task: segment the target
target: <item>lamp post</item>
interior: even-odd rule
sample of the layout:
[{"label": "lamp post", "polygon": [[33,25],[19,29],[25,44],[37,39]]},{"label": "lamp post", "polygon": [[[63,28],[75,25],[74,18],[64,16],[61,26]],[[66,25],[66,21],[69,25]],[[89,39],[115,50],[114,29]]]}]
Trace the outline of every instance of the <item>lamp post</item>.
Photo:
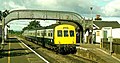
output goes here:
[{"label": "lamp post", "polygon": [[91,32],[91,41],[93,45],[93,34],[92,36],[93,30],[93,18],[92,13],[93,7],[90,7],[91,13],[91,29],[90,27],[91,31],[90,34]]},{"label": "lamp post", "polygon": [[93,7],[90,7],[91,13],[91,20],[93,20],[92,13]]}]

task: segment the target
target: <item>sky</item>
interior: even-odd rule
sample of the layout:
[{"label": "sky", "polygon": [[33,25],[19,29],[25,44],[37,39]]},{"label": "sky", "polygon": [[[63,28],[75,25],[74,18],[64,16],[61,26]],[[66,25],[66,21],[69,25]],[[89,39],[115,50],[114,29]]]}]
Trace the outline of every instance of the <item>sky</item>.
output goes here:
[{"label": "sky", "polygon": [[[69,1],[65,0],[0,0],[0,7],[1,5],[0,10],[3,11],[6,9],[9,10],[27,9],[43,10],[51,10],[66,11],[70,11],[75,12],[81,15],[82,17],[91,18],[91,12],[90,7],[94,8],[92,10],[92,17],[94,17],[98,14],[101,15],[103,21],[118,21],[119,23],[120,19],[120,0],[67,0]],[[9,24],[11,28],[9,29],[17,30],[15,31],[20,30],[22,29],[22,28],[28,24],[29,24],[30,21],[19,20],[21,21],[16,21],[18,22],[14,21],[10,22]],[[41,25],[48,25],[48,22],[50,23],[49,24],[54,23],[56,22],[54,20],[53,22],[49,21],[51,22],[47,21],[46,22],[44,21],[40,21]]]}]

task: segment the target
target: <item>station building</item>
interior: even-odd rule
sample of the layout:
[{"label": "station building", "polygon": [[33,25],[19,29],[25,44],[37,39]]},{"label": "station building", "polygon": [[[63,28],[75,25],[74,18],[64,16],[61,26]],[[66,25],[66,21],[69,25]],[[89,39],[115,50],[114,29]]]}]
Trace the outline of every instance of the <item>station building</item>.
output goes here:
[{"label": "station building", "polygon": [[[102,38],[110,38],[108,37],[116,38],[120,38],[120,24],[116,21],[93,21],[93,35],[92,39],[93,37],[93,42],[96,43],[100,43]],[[111,28],[111,29],[110,30],[110,28]]]}]

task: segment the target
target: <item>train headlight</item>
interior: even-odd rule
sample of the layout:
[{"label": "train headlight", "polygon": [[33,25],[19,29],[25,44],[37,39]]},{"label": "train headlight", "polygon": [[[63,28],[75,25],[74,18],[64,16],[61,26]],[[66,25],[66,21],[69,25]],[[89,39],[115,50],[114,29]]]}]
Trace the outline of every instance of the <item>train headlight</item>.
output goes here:
[{"label": "train headlight", "polygon": [[60,45],[60,41],[58,41],[59,43]]},{"label": "train headlight", "polygon": [[73,43],[74,45],[74,41],[72,41]]}]

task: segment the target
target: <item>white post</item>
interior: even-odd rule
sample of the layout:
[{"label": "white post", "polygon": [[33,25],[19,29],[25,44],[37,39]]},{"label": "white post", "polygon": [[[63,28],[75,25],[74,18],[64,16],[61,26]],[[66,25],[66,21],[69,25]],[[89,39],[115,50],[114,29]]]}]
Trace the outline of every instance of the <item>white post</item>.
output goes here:
[{"label": "white post", "polygon": [[110,53],[112,56],[112,40],[113,42],[112,37],[112,28],[111,26],[110,33]]},{"label": "white post", "polygon": [[4,40],[5,33],[4,32],[5,24],[4,20],[5,21],[4,17],[2,17],[2,41],[1,45],[2,43],[1,49],[5,48],[4,47],[4,42],[5,38]]}]

